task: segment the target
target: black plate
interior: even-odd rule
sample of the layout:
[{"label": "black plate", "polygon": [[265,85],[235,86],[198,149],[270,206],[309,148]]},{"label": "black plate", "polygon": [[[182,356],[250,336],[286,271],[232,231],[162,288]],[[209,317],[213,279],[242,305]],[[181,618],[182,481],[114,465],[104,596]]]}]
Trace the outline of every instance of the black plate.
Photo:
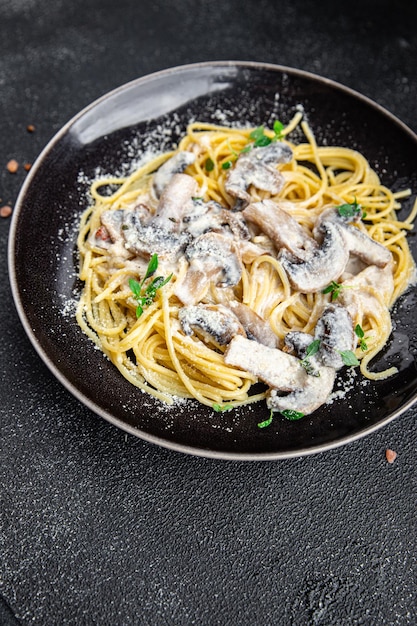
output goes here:
[{"label": "black plate", "polygon": [[[219,62],[190,65],[160,72],[129,83],[98,100],[70,121],[47,146],[33,167],[19,196],[12,223],[9,251],[10,274],[15,301],[23,324],[35,348],[57,378],[82,402],[115,425],[148,441],[192,454],[231,459],[275,459],[312,453],[346,443],[375,430],[411,406],[416,397],[417,381],[415,362],[417,327],[414,309],[417,301],[415,288],[410,289],[395,307],[393,336],[375,367],[391,364],[399,367],[400,373],[385,381],[363,385],[359,377],[343,382],[349,389],[344,396],[298,422],[289,422],[277,415],[269,428],[259,429],[256,424],[268,416],[266,408],[260,405],[221,414],[190,401],[168,409],[152,398],[131,386],[81,332],[73,316],[75,295],[77,291],[75,241],[78,219],[87,202],[88,181],[101,173],[126,173],[140,154],[153,146],[168,147],[178,139],[191,119],[224,123],[239,121],[256,125],[272,123],[276,119],[288,121],[299,106],[303,107],[319,143],[343,145],[361,150],[380,174],[384,183],[395,190],[411,186],[414,198],[417,191],[417,138],[406,126],[370,100],[334,82],[297,70],[267,64]],[[412,233],[409,240],[416,257],[416,239]],[[404,216],[409,212],[412,200],[404,202]]]}]

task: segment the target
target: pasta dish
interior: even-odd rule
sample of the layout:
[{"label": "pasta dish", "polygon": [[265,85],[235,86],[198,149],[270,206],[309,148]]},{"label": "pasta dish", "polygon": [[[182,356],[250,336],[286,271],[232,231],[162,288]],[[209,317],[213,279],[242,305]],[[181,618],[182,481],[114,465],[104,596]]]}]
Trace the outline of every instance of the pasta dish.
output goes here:
[{"label": "pasta dish", "polygon": [[[377,372],[371,362],[383,348],[391,333],[391,307],[414,278],[414,263],[406,240],[417,211],[417,201],[409,216],[401,222],[396,214],[410,190],[394,192],[385,186],[364,155],[350,148],[318,145],[311,129],[298,112],[286,127],[278,121],[272,127],[240,128],[192,122],[174,150],[155,156],[128,176],[100,178],[91,185],[92,204],[82,216],[78,239],[82,292],[77,311],[77,323],[131,384],[171,405],[178,398],[192,398],[219,411],[264,400],[272,413],[277,412],[292,420],[313,412],[329,399],[339,369],[358,366],[363,377],[374,381],[396,374],[393,367]],[[292,134],[303,137],[301,141],[291,141]]]}]

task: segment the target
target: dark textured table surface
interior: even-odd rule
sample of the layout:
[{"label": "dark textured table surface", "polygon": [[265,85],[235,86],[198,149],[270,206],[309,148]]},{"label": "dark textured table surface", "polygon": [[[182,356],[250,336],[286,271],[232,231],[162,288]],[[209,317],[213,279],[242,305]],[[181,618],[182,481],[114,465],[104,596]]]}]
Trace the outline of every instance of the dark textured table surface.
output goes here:
[{"label": "dark textured table surface", "polygon": [[[411,409],[379,431],[345,447],[309,457],[276,462],[235,462],[198,458],[159,448],[122,432],[90,412],[62,387],[35,353],[18,319],[7,277],[7,242],[10,218],[1,218],[0,345],[1,380],[0,431],[0,624],[45,625],[83,624],[327,625],[417,624],[416,575],[417,528],[415,518],[417,446],[416,409]],[[0,0],[0,205],[14,203],[25,176],[22,166],[14,176],[5,169],[10,158],[31,163],[54,133],[78,111],[104,93],[132,79],[160,69],[191,62],[230,59],[271,62],[309,70],[341,82],[368,95],[417,131],[417,4],[412,2],[356,1],[350,3],[265,0],[226,0],[221,4],[190,1],[76,0],[70,1]],[[385,449],[397,451],[395,464],[386,463]]]}]

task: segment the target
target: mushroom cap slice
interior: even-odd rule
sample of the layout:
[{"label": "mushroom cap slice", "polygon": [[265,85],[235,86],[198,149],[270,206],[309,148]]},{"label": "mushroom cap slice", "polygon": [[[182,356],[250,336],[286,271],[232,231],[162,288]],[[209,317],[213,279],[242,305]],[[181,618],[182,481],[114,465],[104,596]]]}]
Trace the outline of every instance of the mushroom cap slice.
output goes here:
[{"label": "mushroom cap slice", "polygon": [[189,264],[188,270],[180,283],[176,286],[175,293],[184,305],[190,305],[198,303],[204,296],[212,282],[219,287],[230,287],[236,285],[240,279],[242,269],[237,245],[231,237],[213,232],[209,232],[198,237],[188,245],[185,251],[185,255]]},{"label": "mushroom cap slice", "polygon": [[155,173],[153,178],[152,189],[156,198],[159,199],[164,190],[170,182],[172,178],[175,174],[184,172],[187,166],[194,163],[196,157],[192,152],[186,151],[179,151],[161,165]]},{"label": "mushroom cap slice", "polygon": [[345,307],[337,304],[329,304],[325,308],[316,325],[314,338],[320,341],[319,356],[321,362],[325,365],[339,370],[344,364],[341,354],[345,350],[353,351],[356,345],[357,340],[353,328],[353,321],[351,315]]},{"label": "mushroom cap slice", "polygon": [[235,301],[230,303],[231,309],[241,323],[248,337],[255,340],[260,343],[273,348],[279,347],[279,339],[272,329],[270,323],[259,315],[248,306],[242,303]]},{"label": "mushroom cap slice", "polygon": [[308,376],[307,383],[302,389],[298,389],[287,394],[281,394],[278,390],[274,388],[270,390],[267,398],[267,404],[268,408],[274,411],[292,410],[306,415],[310,414],[326,402],[333,389],[336,373],[334,368],[324,366],[320,368],[320,376]]},{"label": "mushroom cap slice", "polygon": [[318,244],[300,224],[292,217],[290,213],[277,203],[268,199],[261,201],[249,204],[242,213],[246,220],[253,223],[272,240],[278,249],[284,248],[300,259],[308,259],[312,252],[318,248]]},{"label": "mushroom cap slice", "polygon": [[293,153],[290,147],[286,144],[282,142],[274,142],[265,147],[252,148],[249,152],[240,155],[234,167],[229,171],[225,185],[226,192],[232,196],[242,201],[246,202],[250,202],[250,196],[247,192],[248,187],[252,185],[259,189],[270,192],[274,194],[278,193],[284,184],[284,177],[275,167],[280,163],[288,163],[293,158]]},{"label": "mushroom cap slice", "polygon": [[342,230],[339,225],[325,222],[322,226],[322,230],[324,234],[323,240],[320,246],[316,249],[305,259],[299,259],[283,248],[279,254],[279,259],[291,282],[294,288],[303,293],[309,293],[316,292],[321,290],[340,277],[344,270],[349,258],[349,253]]},{"label": "mushroom cap slice", "polygon": [[229,343],[236,334],[245,335],[244,329],[238,318],[234,314],[231,310],[223,305],[199,304],[180,308],[178,314],[179,319],[183,332],[187,335],[191,335],[194,333],[203,338],[203,340],[214,343],[221,346]]},{"label": "mushroom cap slice", "polygon": [[271,348],[240,336],[235,336],[227,348],[224,359],[227,364],[238,367],[252,374],[264,382],[270,387],[267,404],[272,410],[279,411],[290,409],[306,414],[311,413],[325,402],[332,390],[336,373],[334,368],[323,366],[318,366],[318,376],[308,374],[297,357],[286,353],[278,349]]},{"label": "mushroom cap slice", "polygon": [[316,224],[313,233],[314,235],[319,234],[325,224],[333,223],[338,225],[343,231],[345,237],[346,245],[350,253],[358,257],[367,264],[383,268],[392,261],[392,254],[386,247],[373,239],[366,233],[351,224],[359,222],[362,214],[361,212],[349,219],[339,214],[338,207],[330,207],[323,212]]},{"label": "mushroom cap slice", "polygon": [[197,182],[192,177],[185,174],[178,173],[173,175],[163,192],[158,203],[156,212],[151,223],[168,231],[174,231],[179,232],[182,228],[182,223],[188,204],[192,202],[192,198],[196,195],[198,188]]}]

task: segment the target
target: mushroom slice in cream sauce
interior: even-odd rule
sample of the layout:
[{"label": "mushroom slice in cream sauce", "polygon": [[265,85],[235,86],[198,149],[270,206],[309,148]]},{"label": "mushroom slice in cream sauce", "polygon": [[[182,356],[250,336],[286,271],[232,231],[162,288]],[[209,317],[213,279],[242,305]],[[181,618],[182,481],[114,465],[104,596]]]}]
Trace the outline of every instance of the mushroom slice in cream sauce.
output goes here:
[{"label": "mushroom slice in cream sauce", "polygon": [[227,287],[236,285],[240,280],[242,268],[237,245],[232,238],[215,232],[209,232],[198,237],[188,245],[185,251],[185,255],[189,265],[184,278],[176,285],[175,293],[182,303],[188,305],[197,303],[203,299],[212,283],[220,287]]},{"label": "mushroom slice in cream sauce", "polygon": [[179,319],[183,332],[187,335],[195,334],[202,337],[206,342],[213,342],[218,345],[227,345],[237,335],[245,335],[244,328],[232,311],[228,308],[222,305],[199,304],[195,306],[189,306],[179,309]]},{"label": "mushroom slice in cream sauce", "polygon": [[170,158],[161,166],[158,169],[154,175],[153,179],[152,188],[153,192],[157,199],[159,198],[168,185],[175,174],[182,173],[186,168],[188,166],[194,163],[196,157],[192,152],[186,151],[179,151]]},{"label": "mushroom slice in cream sauce", "polygon": [[358,257],[365,263],[369,265],[375,265],[379,267],[384,267],[391,261],[392,257],[391,253],[386,247],[374,240],[368,235],[357,227],[350,224],[355,223],[359,223],[362,215],[362,211],[358,211],[355,216],[346,218],[340,215],[337,207],[330,207],[321,214],[314,228],[313,235],[317,235],[326,223],[330,223],[337,224],[342,231],[345,241],[345,245],[351,254]]},{"label": "mushroom slice in cream sauce", "polygon": [[335,368],[318,365],[319,376],[313,376],[307,373],[298,358],[281,350],[268,347],[240,336],[236,336],[229,345],[225,355],[225,362],[230,365],[238,367],[254,375],[269,386],[267,406],[274,411],[281,411],[287,409],[295,410],[308,415],[324,403],[331,392],[335,378]]},{"label": "mushroom slice in cream sauce", "polygon": [[[291,332],[286,335],[285,342],[287,348],[296,352],[296,356],[284,350],[267,346],[255,341],[235,336],[225,352],[225,362],[249,372],[269,386],[267,405],[271,410],[280,411],[289,409],[306,414],[311,413],[324,403],[332,391],[337,369],[343,366],[341,351],[354,350],[355,342],[352,319],[346,309],[339,305],[328,304],[324,309],[317,323],[314,336],[300,332]],[[319,341],[319,349],[309,358],[308,369],[305,365],[305,359],[308,354],[308,348],[315,339]]]},{"label": "mushroom slice in cream sauce", "polygon": [[303,260],[297,257],[286,249],[282,248],[280,252],[279,259],[293,286],[302,293],[311,293],[320,291],[333,281],[337,280],[343,272],[349,259],[349,252],[345,245],[345,240],[339,226],[331,223],[323,223],[322,228],[324,235],[321,245],[313,249],[308,255],[303,255]]},{"label": "mushroom slice in cream sauce", "polygon": [[248,222],[254,224],[272,240],[278,249],[284,248],[300,259],[308,259],[318,248],[318,244],[310,235],[291,215],[288,210],[285,210],[285,203],[281,205],[271,200],[264,200],[250,204],[243,210],[242,214]]},{"label": "mushroom slice in cream sauce", "polygon": [[232,310],[241,323],[248,337],[255,340],[259,343],[274,348],[279,346],[279,340],[277,336],[273,331],[268,321],[265,320],[248,306],[233,300],[230,304]]},{"label": "mushroom slice in cream sauce", "polygon": [[273,194],[277,194],[283,186],[284,182],[284,177],[278,170],[276,165],[291,162],[293,155],[291,148],[286,144],[282,142],[274,142],[265,147],[257,147],[253,148],[248,152],[240,155],[235,165],[229,172],[226,180],[225,187],[228,194],[237,199],[246,203],[250,202],[251,197],[247,190],[252,185],[261,190],[268,191]]}]

